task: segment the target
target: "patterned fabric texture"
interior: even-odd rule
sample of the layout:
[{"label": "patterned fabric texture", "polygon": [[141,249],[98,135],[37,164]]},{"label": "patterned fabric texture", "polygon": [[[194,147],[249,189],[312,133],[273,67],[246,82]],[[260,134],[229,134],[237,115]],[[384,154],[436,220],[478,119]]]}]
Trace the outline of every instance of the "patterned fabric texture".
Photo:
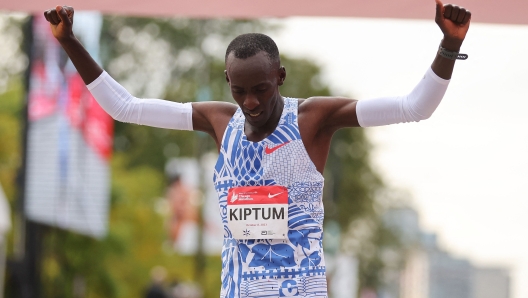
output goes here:
[{"label": "patterned fabric texture", "polygon": [[[215,167],[213,180],[219,199],[220,212],[224,228],[224,242],[222,252],[222,279],[221,298],[260,297],[327,297],[326,277],[322,243],[323,232],[322,225],[324,215],[322,202],[323,178],[309,157],[300,136],[297,118],[298,99],[285,98],[285,104],[279,124],[272,134],[260,142],[250,142],[244,134],[245,117],[240,108],[236,112],[227,127],[223,138],[219,157]],[[289,230],[287,239],[250,240],[234,239],[227,225],[227,196],[229,188],[243,186],[267,186],[280,185],[288,188],[289,196],[288,200]]]}]

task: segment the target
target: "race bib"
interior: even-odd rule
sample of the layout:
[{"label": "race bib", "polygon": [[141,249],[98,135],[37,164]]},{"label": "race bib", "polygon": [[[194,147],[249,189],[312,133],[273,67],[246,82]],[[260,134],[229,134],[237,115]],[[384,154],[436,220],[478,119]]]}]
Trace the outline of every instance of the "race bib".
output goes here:
[{"label": "race bib", "polygon": [[280,186],[252,186],[248,187],[239,187],[231,188],[228,193],[227,209],[228,213],[228,226],[232,234],[235,239],[286,239],[288,231],[288,191],[286,187]]}]

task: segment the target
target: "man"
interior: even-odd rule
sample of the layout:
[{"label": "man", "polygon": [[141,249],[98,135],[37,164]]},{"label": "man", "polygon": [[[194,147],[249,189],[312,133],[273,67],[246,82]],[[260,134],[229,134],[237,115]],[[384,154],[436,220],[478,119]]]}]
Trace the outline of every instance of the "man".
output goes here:
[{"label": "man", "polygon": [[297,99],[282,97],[278,89],[286,80],[286,70],[281,66],[277,47],[269,37],[261,34],[245,34],[234,39],[227,48],[225,77],[237,105],[223,102],[178,103],[152,99],[139,99],[132,96],[96,64],[72,33],[73,11],[71,7],[57,7],[44,13],[54,35],[66,51],[93,95],[104,109],[117,120],[166,128],[205,131],[215,140],[220,154],[214,170],[214,182],[219,198],[220,211],[224,227],[223,264],[221,297],[283,297],[288,296],[327,297],[327,292],[322,241],[323,208],[322,203],[323,173],[332,136],[338,129],[349,127],[363,127],[424,120],[431,116],[443,97],[453,70],[455,60],[463,56],[458,53],[469,27],[471,13],[463,8],[443,4],[436,0],[436,22],[444,34],[437,54],[430,68],[412,92],[405,96],[358,101],[336,97]]}]

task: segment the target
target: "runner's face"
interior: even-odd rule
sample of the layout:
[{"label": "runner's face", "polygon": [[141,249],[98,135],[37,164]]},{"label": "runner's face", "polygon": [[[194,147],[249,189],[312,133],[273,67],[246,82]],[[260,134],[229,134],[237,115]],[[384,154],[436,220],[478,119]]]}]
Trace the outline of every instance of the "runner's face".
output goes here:
[{"label": "runner's face", "polygon": [[277,63],[272,63],[265,52],[261,52],[253,56],[245,59],[236,59],[232,53],[228,56],[225,75],[234,99],[241,108],[249,124],[258,127],[264,126],[272,116],[280,115],[281,111],[277,112],[277,101],[280,97],[278,86],[282,85],[285,77],[285,70]]}]

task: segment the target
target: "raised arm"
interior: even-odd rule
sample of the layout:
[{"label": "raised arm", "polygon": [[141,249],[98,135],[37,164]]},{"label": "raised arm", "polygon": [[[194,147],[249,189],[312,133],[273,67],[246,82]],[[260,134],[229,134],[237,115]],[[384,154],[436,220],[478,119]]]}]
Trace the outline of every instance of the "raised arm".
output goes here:
[{"label": "raised arm", "polygon": [[[413,90],[407,95],[363,100],[358,101],[342,98],[313,98],[306,101],[309,105],[314,106],[313,110],[320,114],[322,110],[324,114],[320,127],[329,133],[343,127],[364,127],[384,125],[407,122],[416,122],[427,119],[431,116],[443,98],[453,71],[455,60],[448,58],[450,56],[456,58],[469,27],[471,17],[471,13],[464,8],[449,4],[444,6],[440,0],[436,0],[436,15],[435,20],[444,35],[437,54],[431,66]],[[444,49],[441,55],[440,47]]]},{"label": "raised arm", "polygon": [[73,33],[74,9],[68,6],[57,6],[56,8],[45,11],[44,16],[49,23],[53,34],[66,52],[93,96],[105,111],[116,120],[126,122],[163,128],[185,130],[197,130],[206,132],[212,136],[218,144],[222,137],[223,129],[236,109],[233,104],[221,102],[193,103],[181,103],[157,99],[147,99],[135,97],[109,75],[96,63]]},{"label": "raised arm", "polygon": [[75,36],[72,29],[73,25],[74,9],[68,6],[58,6],[54,9],[51,9],[44,12],[44,15],[46,19],[50,24],[53,35],[61,45],[71,60],[86,85],[90,84],[102,74],[103,70],[95,61],[86,50]]},{"label": "raised arm", "polygon": [[383,98],[361,101],[357,102],[356,109],[358,124],[363,127],[385,125],[406,122],[416,122],[427,119],[431,116],[440,103],[447,89],[460,48],[469,28],[471,13],[464,8],[449,4],[444,6],[440,0],[436,0],[436,15],[435,20],[444,35],[431,67],[412,91],[407,95],[390,98]]}]

